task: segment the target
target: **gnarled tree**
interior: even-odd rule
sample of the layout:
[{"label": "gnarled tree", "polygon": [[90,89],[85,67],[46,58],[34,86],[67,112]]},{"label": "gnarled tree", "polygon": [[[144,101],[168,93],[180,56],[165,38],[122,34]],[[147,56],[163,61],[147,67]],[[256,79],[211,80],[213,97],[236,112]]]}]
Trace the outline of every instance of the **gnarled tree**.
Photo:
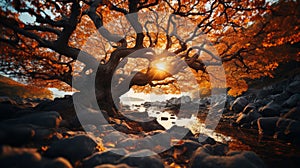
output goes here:
[{"label": "gnarled tree", "polygon": [[[116,0],[30,0],[7,0],[1,5],[0,12],[1,71],[9,75],[13,76],[42,85],[58,87],[64,89],[72,87],[72,80],[75,75],[77,80],[88,79],[89,75],[97,74],[95,82],[97,99],[101,108],[104,108],[114,114],[112,109],[113,105],[111,90],[118,90],[120,95],[124,94],[131,87],[141,86],[152,87],[168,85],[170,88],[174,81],[170,74],[179,73],[186,66],[182,65],[173,66],[168,70],[173,73],[163,73],[155,76],[155,67],[149,67],[133,74],[123,72],[119,74],[120,80],[112,85],[112,78],[116,71],[117,67],[124,66],[131,59],[147,58],[150,63],[154,61],[151,56],[160,56],[154,49],[161,49],[172,52],[172,56],[185,61],[186,65],[193,69],[196,76],[202,81],[201,75],[205,74],[207,66],[235,60],[242,62],[241,49],[229,54],[227,49],[220,53],[220,58],[207,49],[205,40],[194,46],[190,42],[206,33],[213,43],[218,44],[220,40],[229,30],[240,31],[249,25],[248,20],[255,22],[261,18],[257,17],[266,13],[268,5],[264,0],[235,1],[217,0],[210,1],[178,0],[174,1],[162,0],[146,0],[142,1],[130,0],[126,1]],[[178,18],[188,18],[194,25],[190,28],[192,33],[186,35],[178,22]],[[102,37],[92,45],[86,45],[95,33]],[[123,16],[124,23],[120,22],[117,26],[113,27],[110,21]],[[118,89],[124,84],[121,82],[128,82],[130,87],[122,90]],[[132,76],[129,81],[123,75]],[[132,54],[139,50],[144,53]],[[206,61],[200,56],[207,55]],[[152,14],[148,16],[142,14],[147,12]],[[83,84],[91,81],[83,80]],[[152,18],[146,21],[142,18]],[[80,61],[80,66],[75,63]],[[160,12],[166,14],[160,16]]]}]

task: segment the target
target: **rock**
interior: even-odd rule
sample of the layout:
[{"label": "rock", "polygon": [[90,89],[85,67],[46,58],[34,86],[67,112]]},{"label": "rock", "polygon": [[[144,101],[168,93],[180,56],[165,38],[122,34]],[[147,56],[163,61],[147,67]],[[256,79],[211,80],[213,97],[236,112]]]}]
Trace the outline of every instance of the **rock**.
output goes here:
[{"label": "rock", "polygon": [[37,111],[56,111],[61,115],[64,120],[72,120],[76,114],[74,107],[73,101],[71,96],[67,98],[55,98],[55,100],[53,101],[44,101],[36,106],[34,109]]},{"label": "rock", "polygon": [[128,139],[125,139],[120,142],[115,146],[118,148],[123,148],[131,151],[135,151],[140,150],[144,147],[146,148],[148,147],[144,145],[146,144],[141,144],[143,143],[139,140],[141,139],[130,138],[126,138]]},{"label": "rock", "polygon": [[245,123],[241,125],[241,128],[250,129],[251,127],[251,123]]},{"label": "rock", "polygon": [[295,81],[291,83],[290,83],[288,87],[286,89],[288,92],[293,93],[300,93],[300,81]]},{"label": "rock", "polygon": [[287,100],[292,94],[290,92],[284,91],[282,93],[274,95],[272,97],[273,100],[278,103],[281,103]]},{"label": "rock", "polygon": [[85,135],[79,135],[71,138],[69,138],[53,142],[49,147],[49,149],[45,152],[45,156],[52,157],[64,157],[71,161],[71,162],[75,163],[75,161],[80,160],[92,154],[97,151],[97,147],[98,145],[94,139],[89,136]]},{"label": "rock", "polygon": [[250,122],[249,117],[247,114],[241,113],[240,113],[238,118],[236,119],[236,123],[240,125],[241,125],[245,123]]},{"label": "rock", "polygon": [[251,128],[258,129],[258,127],[257,120],[254,120],[250,123],[251,127]]},{"label": "rock", "polygon": [[159,146],[165,149],[166,149],[170,148],[171,144],[171,134],[167,133],[169,132],[163,131],[162,132],[154,134],[153,135],[146,138],[144,139],[147,140],[144,145],[148,144],[148,146],[153,147],[153,148],[157,146]]},{"label": "rock", "polygon": [[37,153],[35,149],[17,148],[12,148],[8,146],[2,146],[1,149],[1,157],[0,162],[1,166],[6,168],[15,167],[25,167],[46,168],[54,168],[52,167],[59,168],[72,168],[72,166],[69,161],[63,158],[57,158],[53,160],[48,159],[43,157],[38,153]]},{"label": "rock", "polygon": [[126,134],[118,131],[114,131],[110,133],[104,137],[103,138],[103,142],[106,143],[108,142],[111,143],[115,144],[125,139],[129,138],[130,137]]},{"label": "rock", "polygon": [[188,139],[188,138],[193,136],[193,133],[187,128],[175,125],[173,126],[168,130],[167,131],[171,136],[172,138],[181,139]]},{"label": "rock", "polygon": [[174,148],[182,151],[186,151],[185,152],[184,154],[188,156],[191,156],[195,150],[202,146],[202,144],[201,144],[198,142],[197,142],[190,140],[180,140],[180,143],[175,144],[174,147]]},{"label": "rock", "polygon": [[290,111],[283,115],[283,118],[291,119],[295,120],[300,121],[300,106],[296,106],[298,107],[295,107],[291,109],[290,110]]},{"label": "rock", "polygon": [[280,117],[276,123],[276,127],[278,131],[283,131],[284,132],[287,128],[290,123],[290,122],[294,121],[290,119],[281,118]]},{"label": "rock", "polygon": [[249,168],[262,168],[266,167],[263,161],[253,152],[248,151],[238,152],[231,152],[229,153],[225,156],[219,156],[215,155],[205,147],[199,147],[194,153],[192,159],[191,157],[190,167],[193,168],[205,167],[214,168],[238,168],[242,167]]},{"label": "rock", "polygon": [[272,91],[270,89],[266,89],[264,88],[262,89],[258,92],[257,97],[259,99],[263,99],[272,94]]},{"label": "rock", "polygon": [[130,168],[128,165],[124,164],[113,165],[109,164],[102,164],[104,165],[100,165],[93,168]]},{"label": "rock", "polygon": [[300,94],[295,94],[293,95],[289,98],[283,103],[283,107],[293,107],[297,105],[299,102],[300,104]]},{"label": "rock", "polygon": [[57,128],[59,125],[62,119],[59,113],[55,112],[56,111],[53,111],[49,112],[45,112],[28,114],[24,116],[18,118],[10,119],[1,122],[8,125],[29,124],[36,125],[41,127],[52,128]]},{"label": "rock", "polygon": [[242,111],[248,103],[248,100],[244,97],[238,97],[233,103],[230,108],[230,110],[235,111],[233,112],[238,113]]},{"label": "rock", "polygon": [[124,120],[130,128],[132,128],[133,131],[139,132],[141,131],[148,132],[156,130],[165,130],[165,128],[157,122],[156,118],[152,117],[147,118],[147,120],[142,122],[138,122],[134,121],[129,118],[125,117],[127,118],[124,118]]},{"label": "rock", "polygon": [[249,119],[251,121],[252,121],[256,120],[262,116],[261,114],[257,112],[258,111],[254,109],[252,110],[248,113]]},{"label": "rock", "polygon": [[300,141],[300,122],[298,121],[293,121],[295,120],[291,121],[287,127],[286,131],[285,129],[285,133],[289,138],[289,139],[293,141],[294,140],[298,141],[299,139]]},{"label": "rock", "polygon": [[48,168],[55,168],[53,167],[58,168],[71,168],[73,167],[69,161],[64,158],[60,157],[58,158],[57,158],[53,160],[52,160],[45,166],[43,167]]},{"label": "rock", "polygon": [[0,121],[3,120],[15,117],[18,114],[16,113],[22,109],[16,105],[12,104],[2,103],[0,103]]},{"label": "rock", "polygon": [[270,117],[279,116],[280,114],[281,108],[282,107],[273,101],[270,102],[266,105],[263,107],[259,109],[260,114],[264,117]]},{"label": "rock", "polygon": [[29,125],[11,125],[1,124],[0,127],[0,144],[5,144],[17,146],[25,144],[34,139],[35,133],[34,129]]},{"label": "rock", "polygon": [[281,118],[277,123],[277,130],[278,130],[274,136],[274,138],[275,138],[287,141],[294,142],[299,142],[300,138],[300,121],[297,121],[290,119]]},{"label": "rock", "polygon": [[253,103],[249,103],[243,110],[244,115],[245,114],[247,114],[252,110],[256,110],[256,105]]},{"label": "rock", "polygon": [[279,117],[262,117],[257,120],[258,130],[259,128],[259,133],[265,135],[273,135],[275,133],[276,125],[276,124],[279,119]]},{"label": "rock", "polygon": [[92,167],[103,164],[117,164],[119,159],[120,159],[128,153],[126,150],[118,148],[113,148],[115,149],[110,149],[106,151],[102,152],[99,152],[95,153],[91,156],[87,158],[82,161],[82,167]]},{"label": "rock", "polygon": [[294,81],[300,81],[300,74],[298,74],[294,76]]},{"label": "rock", "polygon": [[164,168],[164,165],[162,161],[159,156],[155,152],[145,149],[146,150],[141,150],[139,151],[130,153],[126,155],[121,159],[120,159],[119,163],[124,163],[130,166],[134,167],[143,168],[147,168],[151,165],[152,168]]}]

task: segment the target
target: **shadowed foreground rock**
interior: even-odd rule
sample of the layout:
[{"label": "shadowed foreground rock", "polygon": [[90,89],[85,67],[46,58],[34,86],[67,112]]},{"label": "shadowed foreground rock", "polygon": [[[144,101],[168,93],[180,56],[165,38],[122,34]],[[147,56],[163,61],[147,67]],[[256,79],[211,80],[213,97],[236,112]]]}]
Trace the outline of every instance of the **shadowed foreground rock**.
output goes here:
[{"label": "shadowed foreground rock", "polygon": [[10,168],[24,167],[41,168],[72,168],[72,166],[69,161],[61,157],[60,157],[53,159],[46,158],[41,156],[35,149],[17,148],[12,148],[8,146],[2,146],[1,148],[0,163],[1,167]]},{"label": "shadowed foreground rock", "polygon": [[191,168],[197,168],[201,167],[208,168],[257,168],[265,168],[264,162],[253,152],[248,151],[238,152],[240,151],[235,151],[229,152],[224,155],[220,155],[214,151],[213,152],[213,147],[209,145],[204,145],[206,146],[200,147],[195,151],[191,160],[191,165],[190,163]]},{"label": "shadowed foreground rock", "polygon": [[74,137],[57,141],[52,143],[49,148],[45,153],[45,156],[52,157],[64,157],[73,162],[73,163],[86,157],[91,155],[98,150],[97,149],[98,144],[90,137],[86,135],[79,135]]}]

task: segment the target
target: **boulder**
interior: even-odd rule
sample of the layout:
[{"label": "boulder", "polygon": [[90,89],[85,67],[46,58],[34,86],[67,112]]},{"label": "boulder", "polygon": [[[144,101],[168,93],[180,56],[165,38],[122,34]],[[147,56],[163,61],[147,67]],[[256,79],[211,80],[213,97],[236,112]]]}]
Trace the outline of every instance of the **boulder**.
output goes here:
[{"label": "boulder", "polygon": [[245,123],[250,122],[250,119],[248,115],[243,113],[240,113],[237,119],[236,118],[236,123],[240,125],[244,124]]},{"label": "boulder", "polygon": [[122,158],[120,159],[119,163],[124,163],[130,166],[134,167],[143,168],[147,168],[151,165],[152,168],[164,168],[164,165],[159,155],[152,151],[147,149],[143,150],[142,150],[135,152],[130,153],[126,155]]},{"label": "boulder", "polygon": [[252,110],[256,110],[256,105],[253,103],[249,103],[243,110],[244,115],[245,114],[247,114]]},{"label": "boulder", "polygon": [[70,120],[74,119],[74,116],[76,116],[76,112],[75,111],[73,102],[72,97],[67,97],[63,98],[55,98],[54,101],[44,101],[36,106],[34,109],[37,111],[56,111],[61,115],[64,120]]},{"label": "boulder", "polygon": [[251,121],[252,121],[256,120],[262,116],[259,112],[258,114],[258,111],[254,109],[252,110],[248,113],[249,119]]},{"label": "boulder", "polygon": [[95,152],[97,151],[98,144],[97,143],[93,138],[87,135],[78,135],[73,137],[53,142],[45,153],[45,156],[52,157],[64,157],[71,161],[72,163],[76,163],[75,162],[91,155]]},{"label": "boulder", "polygon": [[187,128],[180,126],[175,125],[173,126],[168,130],[167,131],[171,136],[172,138],[181,139],[190,139],[188,138],[193,136],[193,133]]},{"label": "boulder", "polygon": [[296,106],[298,107],[295,107],[291,109],[285,114],[284,113],[283,118],[291,119],[295,120],[300,121],[300,106]]},{"label": "boulder", "polygon": [[111,165],[113,164],[102,164],[104,165],[100,165],[93,168],[129,168],[131,167],[125,164]]},{"label": "boulder", "polygon": [[228,153],[224,156],[220,156],[216,155],[205,146],[197,149],[194,153],[191,159],[190,166],[192,168],[206,167],[213,168],[241,168],[239,167],[248,168],[262,168],[266,167],[264,163],[254,152],[246,151],[241,152],[235,151]]},{"label": "boulder", "polygon": [[283,92],[279,94],[273,95],[271,97],[275,102],[280,103],[281,103],[287,100],[292,94],[290,92],[284,91]]},{"label": "boulder", "polygon": [[0,144],[4,144],[17,146],[25,144],[29,142],[34,139],[35,134],[35,130],[29,125],[11,125],[1,124],[0,127]]},{"label": "boulder", "polygon": [[238,113],[240,112],[245,108],[248,103],[248,100],[244,97],[237,97],[239,98],[235,99],[230,108],[230,110],[235,111],[233,112]]},{"label": "boulder", "polygon": [[288,87],[286,89],[288,92],[296,94],[294,93],[300,93],[300,81],[295,81],[291,83],[290,83]]},{"label": "boulder", "polygon": [[260,108],[259,110],[260,114],[264,117],[270,117],[279,116],[281,111],[281,106],[273,101],[270,102],[266,105],[265,106]]},{"label": "boulder", "polygon": [[300,105],[300,94],[295,94],[293,95],[286,100],[283,104],[283,107],[294,107],[299,103]]},{"label": "boulder", "polygon": [[113,149],[108,149],[107,151],[94,153],[93,155],[89,157],[84,159],[82,162],[82,167],[92,167],[103,164],[117,164],[119,159],[120,159],[128,153],[126,150],[119,148],[115,148]]},{"label": "boulder", "polygon": [[33,113],[25,115],[24,116],[12,119],[9,119],[7,120],[1,122],[8,125],[29,124],[30,124],[42,127],[49,128],[57,128],[59,125],[62,119],[58,112],[52,111],[49,112]]},{"label": "boulder", "polygon": [[279,117],[262,117],[257,120],[258,130],[259,128],[259,133],[265,135],[273,135],[275,133],[276,125],[276,124],[279,119]]},{"label": "boulder", "polygon": [[1,157],[0,161],[1,167],[9,168],[16,167],[25,167],[46,168],[72,168],[72,166],[69,161],[63,158],[56,158],[52,160],[49,159],[41,156],[39,153],[37,153],[35,149],[21,148],[12,148],[8,146],[2,146],[1,149]]}]

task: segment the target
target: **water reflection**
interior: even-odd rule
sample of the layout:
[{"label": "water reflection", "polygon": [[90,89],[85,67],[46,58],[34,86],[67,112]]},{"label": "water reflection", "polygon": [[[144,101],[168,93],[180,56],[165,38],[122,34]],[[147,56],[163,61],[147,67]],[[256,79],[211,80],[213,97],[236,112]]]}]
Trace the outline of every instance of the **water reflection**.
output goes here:
[{"label": "water reflection", "polygon": [[204,134],[216,140],[216,141],[225,143],[231,141],[232,139],[231,137],[218,133],[213,130],[208,129],[204,126],[206,125],[200,121],[197,117],[198,116],[193,115],[192,114],[190,118],[181,118],[183,117],[177,118],[179,117],[175,115],[174,111],[167,109],[163,106],[155,106],[145,107],[143,101],[123,101],[122,104],[122,111],[125,117],[127,112],[138,112],[143,113],[147,112],[148,116],[156,118],[157,122],[162,125],[165,129],[169,129],[173,126],[175,125],[185,127],[189,129],[190,129],[193,134]]}]

